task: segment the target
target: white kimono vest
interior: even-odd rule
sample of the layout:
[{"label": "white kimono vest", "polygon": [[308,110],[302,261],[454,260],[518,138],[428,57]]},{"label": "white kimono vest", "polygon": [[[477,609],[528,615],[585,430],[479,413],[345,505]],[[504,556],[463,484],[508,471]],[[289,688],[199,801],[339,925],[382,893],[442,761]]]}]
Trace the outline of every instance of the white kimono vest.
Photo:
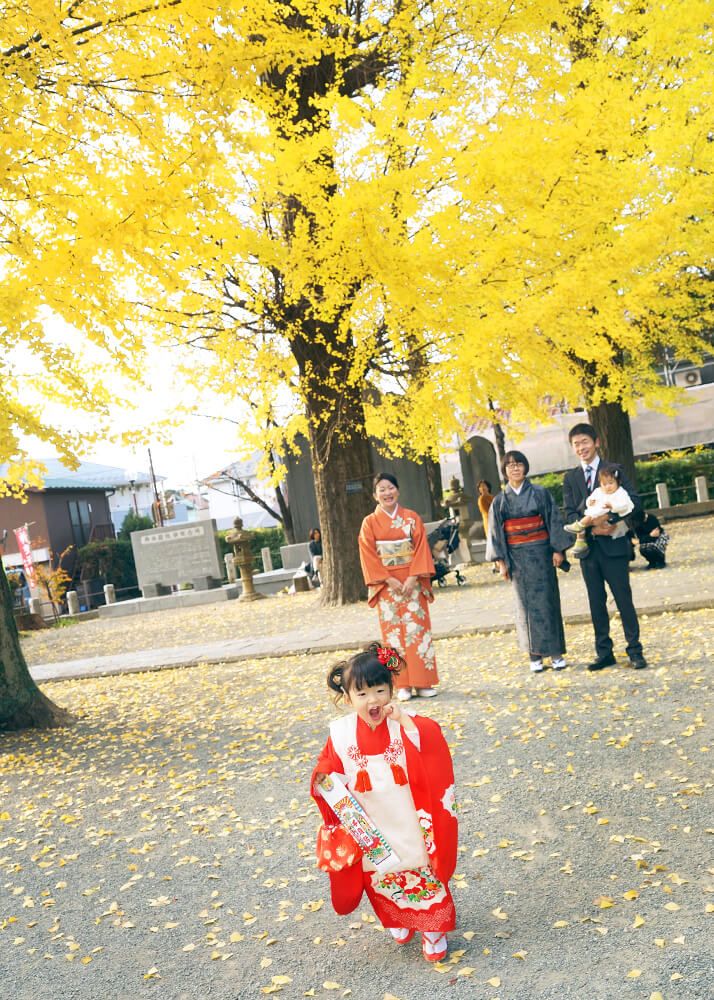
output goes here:
[{"label": "white kimono vest", "polygon": [[[399,870],[418,869],[429,864],[426,845],[409,784],[400,785],[395,782],[392,765],[399,765],[408,777],[406,753],[404,749],[402,728],[395,720],[387,719],[390,742],[385,751],[377,755],[365,755],[360,752],[357,741],[357,715],[353,713],[330,723],[330,734],[333,746],[344,767],[347,786],[376,826],[383,834],[400,859]],[[366,770],[371,784],[371,791],[355,791],[358,772]],[[365,855],[362,865],[366,871],[375,871],[374,866]]]}]

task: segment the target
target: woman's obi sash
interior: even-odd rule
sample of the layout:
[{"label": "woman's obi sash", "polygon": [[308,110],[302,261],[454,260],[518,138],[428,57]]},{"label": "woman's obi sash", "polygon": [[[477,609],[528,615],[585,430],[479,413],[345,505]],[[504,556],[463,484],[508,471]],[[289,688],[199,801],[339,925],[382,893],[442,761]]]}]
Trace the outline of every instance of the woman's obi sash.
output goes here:
[{"label": "woman's obi sash", "polygon": [[381,561],[384,567],[396,567],[409,565],[413,559],[414,553],[414,544],[410,537],[393,540],[375,540],[377,554]]},{"label": "woman's obi sash", "polygon": [[516,518],[509,518],[504,521],[504,528],[507,544],[513,546],[536,542],[548,541],[549,535],[542,517],[539,513],[538,515]]}]

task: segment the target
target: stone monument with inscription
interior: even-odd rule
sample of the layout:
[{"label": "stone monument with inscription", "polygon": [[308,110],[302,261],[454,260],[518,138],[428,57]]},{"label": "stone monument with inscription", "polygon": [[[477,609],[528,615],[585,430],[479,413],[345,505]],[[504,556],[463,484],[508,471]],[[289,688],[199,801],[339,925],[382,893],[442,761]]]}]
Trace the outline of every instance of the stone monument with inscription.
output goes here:
[{"label": "stone monument with inscription", "polygon": [[155,597],[170,593],[171,587],[191,584],[195,590],[206,590],[220,587],[223,575],[216,536],[216,523],[213,519],[173,526],[154,528],[131,533],[131,540],[139,584],[144,598]]}]

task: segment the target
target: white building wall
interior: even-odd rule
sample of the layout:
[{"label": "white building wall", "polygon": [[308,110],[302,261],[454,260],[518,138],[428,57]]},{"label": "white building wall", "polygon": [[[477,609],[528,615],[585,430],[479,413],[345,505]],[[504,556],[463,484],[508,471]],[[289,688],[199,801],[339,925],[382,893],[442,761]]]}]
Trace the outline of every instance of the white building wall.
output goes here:
[{"label": "white building wall", "polygon": [[[230,492],[236,484],[229,480],[216,481],[214,489],[207,481],[205,485],[206,491],[205,495],[209,505],[208,517],[215,519],[218,529],[222,530],[232,527],[234,518],[240,515],[246,528],[267,527],[275,526],[279,523],[261,507],[253,501]],[[276,504],[275,498],[256,480],[249,480],[249,485],[259,496],[264,497],[272,507]]]},{"label": "white building wall", "polygon": [[[631,419],[634,452],[636,456],[711,443],[714,439],[714,384],[707,384],[686,390],[680,405],[673,415],[652,410],[639,403],[636,413]],[[531,474],[536,475],[571,468],[577,463],[568,439],[569,429],[577,423],[590,422],[586,411],[555,415],[553,422],[529,427],[525,425],[503,426],[506,449],[517,449],[525,453],[529,460]],[[453,474],[462,479],[458,450],[445,452],[441,458],[442,475],[446,485]],[[494,434],[489,426],[473,432],[495,444]]]},{"label": "white building wall", "polygon": [[[116,487],[114,493],[108,497],[109,505],[113,524],[117,533],[118,533],[126,516],[130,511],[134,511],[134,499],[132,491],[129,486]],[[152,517],[151,508],[155,498],[151,484],[137,484],[135,488],[137,506],[139,515],[148,517]]]}]

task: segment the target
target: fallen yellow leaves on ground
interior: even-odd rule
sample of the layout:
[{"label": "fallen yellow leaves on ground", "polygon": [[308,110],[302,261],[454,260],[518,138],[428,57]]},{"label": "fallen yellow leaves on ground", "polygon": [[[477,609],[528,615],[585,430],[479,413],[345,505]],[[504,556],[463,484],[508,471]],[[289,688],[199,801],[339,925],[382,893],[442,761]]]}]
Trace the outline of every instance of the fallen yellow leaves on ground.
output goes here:
[{"label": "fallen yellow leaves on ground", "polygon": [[[669,981],[673,951],[681,955],[681,986],[688,987],[700,945],[695,932],[713,908],[706,893],[714,872],[702,874],[700,844],[712,822],[705,814],[708,751],[701,736],[677,737],[707,702],[709,678],[701,663],[674,659],[677,648],[706,634],[714,613],[658,619],[648,637],[654,667],[643,676],[620,668],[597,678],[577,669],[531,678],[509,636],[475,636],[436,644],[443,684],[439,699],[415,707],[440,721],[452,746],[460,793],[461,850],[457,861],[457,931],[450,937],[451,953],[433,970],[423,962],[418,940],[398,950],[364,901],[355,913],[342,919],[331,910],[327,880],[313,865],[317,814],[307,795],[308,777],[336,710],[323,690],[323,676],[336,653],[284,658],[68,683],[48,689],[81,718],[72,731],[2,737],[10,752],[0,756],[0,958],[28,977],[39,967],[50,981],[61,963],[93,1000],[96,984],[119,963],[137,992],[145,985],[177,996],[190,976],[200,975],[215,997],[272,994],[363,998],[366,978],[377,997],[387,990],[404,1000],[420,995],[426,975],[446,977],[442,984],[480,982],[503,996],[527,996],[535,961],[568,961],[573,976],[587,980],[587,963],[570,962],[571,955],[596,954],[612,996],[643,953],[631,954],[634,930],[646,926],[647,985]],[[568,637],[571,659],[586,660],[591,636],[584,628]],[[365,954],[386,965],[400,977],[374,984]],[[627,749],[615,745],[625,733],[633,733]],[[293,981],[270,976],[277,969]]]}]

